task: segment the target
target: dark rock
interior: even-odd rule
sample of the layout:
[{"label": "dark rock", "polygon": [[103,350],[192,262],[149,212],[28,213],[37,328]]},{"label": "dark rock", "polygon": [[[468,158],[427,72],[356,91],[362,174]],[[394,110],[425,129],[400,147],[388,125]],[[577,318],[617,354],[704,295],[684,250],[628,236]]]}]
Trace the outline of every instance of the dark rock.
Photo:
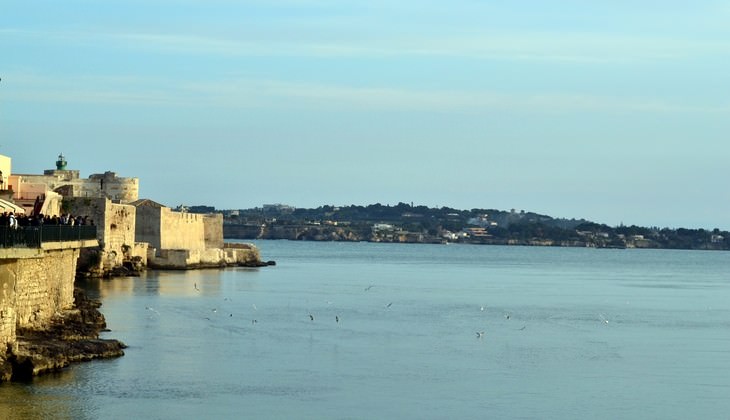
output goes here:
[{"label": "dark rock", "polygon": [[26,381],[37,375],[62,369],[71,363],[101,358],[110,358],[124,355],[125,344],[117,340],[99,339],[99,332],[107,329],[103,315],[98,310],[101,304],[97,301],[88,299],[80,289],[76,289],[74,294],[75,298],[75,308],[67,311],[53,320],[49,328],[42,330],[18,330],[16,344],[9,350],[4,362],[0,364],[0,379],[9,380]]}]

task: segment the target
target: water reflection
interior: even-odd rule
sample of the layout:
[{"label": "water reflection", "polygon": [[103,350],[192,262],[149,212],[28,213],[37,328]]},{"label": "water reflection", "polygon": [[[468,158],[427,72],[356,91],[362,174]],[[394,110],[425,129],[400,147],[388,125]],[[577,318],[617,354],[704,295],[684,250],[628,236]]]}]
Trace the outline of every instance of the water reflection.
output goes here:
[{"label": "water reflection", "polygon": [[61,387],[70,388],[80,380],[76,371],[70,369],[36,378],[27,383],[5,383],[0,385],[0,419],[78,419],[85,418],[83,403],[69,394],[60,394],[53,392],[47,392],[51,389]]}]

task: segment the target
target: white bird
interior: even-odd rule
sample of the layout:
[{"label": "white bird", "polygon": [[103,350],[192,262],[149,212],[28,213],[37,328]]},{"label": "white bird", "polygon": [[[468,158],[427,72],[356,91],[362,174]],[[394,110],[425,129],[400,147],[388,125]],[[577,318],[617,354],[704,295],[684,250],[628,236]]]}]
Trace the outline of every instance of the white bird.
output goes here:
[{"label": "white bird", "polygon": [[482,338],[484,335],[484,331],[480,331],[476,332],[477,339],[478,338]]}]

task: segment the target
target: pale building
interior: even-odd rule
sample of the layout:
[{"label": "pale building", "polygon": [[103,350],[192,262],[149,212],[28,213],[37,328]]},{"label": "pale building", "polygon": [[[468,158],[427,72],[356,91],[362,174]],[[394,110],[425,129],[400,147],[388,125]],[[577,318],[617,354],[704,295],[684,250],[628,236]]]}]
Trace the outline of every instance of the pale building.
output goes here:
[{"label": "pale building", "polygon": [[[56,216],[60,211],[60,201],[54,193],[64,197],[101,198],[107,198],[119,203],[128,203],[138,199],[139,191],[139,178],[125,178],[117,177],[116,173],[108,171],[102,174],[93,174],[87,179],[80,178],[79,170],[67,170],[67,162],[62,153],[56,162],[56,169],[45,170],[43,175],[23,174],[14,174],[9,176],[8,181],[9,187],[13,192],[13,199],[28,210]],[[2,162],[0,158],[0,170],[2,170]]]}]

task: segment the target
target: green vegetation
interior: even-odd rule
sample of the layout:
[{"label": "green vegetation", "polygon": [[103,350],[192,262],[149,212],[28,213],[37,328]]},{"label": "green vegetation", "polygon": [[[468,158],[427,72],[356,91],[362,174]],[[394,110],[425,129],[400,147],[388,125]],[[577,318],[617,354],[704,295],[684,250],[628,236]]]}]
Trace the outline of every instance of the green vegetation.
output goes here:
[{"label": "green vegetation", "polygon": [[435,243],[446,242],[556,246],[574,246],[608,248],[657,248],[730,250],[730,232],[718,230],[624,226],[613,227],[581,219],[562,219],[525,211],[485,209],[463,210],[445,207],[431,208],[403,203],[391,206],[378,203],[366,206],[353,205],[338,207],[328,205],[309,209],[297,209],[287,206],[267,206],[260,208],[221,212],[224,216],[224,235],[229,238],[254,239],[281,239]]}]

